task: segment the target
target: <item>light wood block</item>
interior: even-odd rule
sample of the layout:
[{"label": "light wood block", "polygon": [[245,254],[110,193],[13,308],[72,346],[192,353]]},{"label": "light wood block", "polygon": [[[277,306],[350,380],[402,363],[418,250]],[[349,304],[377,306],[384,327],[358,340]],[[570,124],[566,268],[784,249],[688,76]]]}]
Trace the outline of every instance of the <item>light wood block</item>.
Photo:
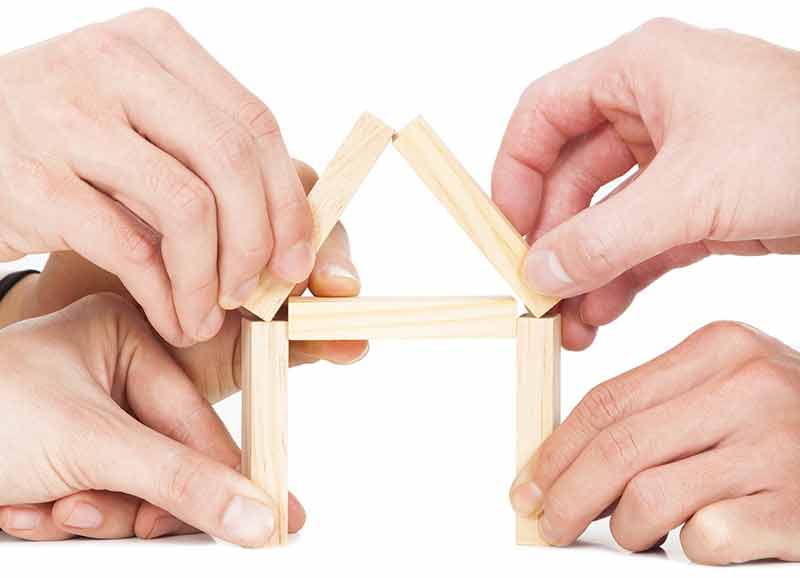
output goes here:
[{"label": "light wood block", "polygon": [[542,316],[560,300],[538,294],[528,287],[521,279],[523,261],[528,249],[527,243],[447,148],[424,119],[418,117],[395,136],[394,145],[412,167],[511,287],[514,292],[535,316]]},{"label": "light wood block", "polygon": [[273,499],[277,516],[277,527],[268,546],[286,544],[288,533],[288,480],[287,457],[288,394],[287,389],[289,352],[288,345],[288,327],[285,321],[266,322],[243,320],[241,341],[242,387],[242,473],[265,491]]},{"label": "light wood block", "polygon": [[[516,406],[517,472],[531,459],[539,446],[560,422],[560,371],[561,323],[559,315],[537,318],[527,315],[520,318],[517,323],[517,383]],[[518,516],[516,522],[516,543],[523,545],[547,545],[538,532],[538,518],[524,518]]]},{"label": "light wood block", "polygon": [[[394,130],[369,113],[364,113],[359,119],[348,136],[309,193],[308,198],[314,223],[311,242],[316,253],[339,219],[344,209],[392,138]],[[243,306],[264,320],[271,320],[292,291],[294,285],[283,281],[265,271],[261,276],[257,288]]]},{"label": "light wood block", "polygon": [[337,298],[291,297],[289,301],[289,340],[355,340],[388,339],[465,338],[512,338],[515,333],[518,313],[515,299],[511,297],[374,297]]}]

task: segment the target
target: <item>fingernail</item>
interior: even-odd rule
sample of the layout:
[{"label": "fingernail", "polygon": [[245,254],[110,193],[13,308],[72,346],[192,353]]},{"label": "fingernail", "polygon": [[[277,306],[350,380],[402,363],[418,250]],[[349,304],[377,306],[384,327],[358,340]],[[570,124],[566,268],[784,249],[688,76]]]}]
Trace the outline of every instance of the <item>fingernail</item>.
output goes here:
[{"label": "fingernail", "polygon": [[231,296],[223,296],[220,300],[220,306],[226,310],[231,310],[239,308],[250,296],[258,286],[259,276],[257,275],[245,281]]},{"label": "fingernail", "polygon": [[83,502],[77,502],[74,508],[65,521],[64,525],[75,528],[83,529],[98,528],[102,525],[103,519],[102,513],[96,508],[90,504]]},{"label": "fingernail", "polygon": [[525,275],[531,286],[539,292],[548,295],[559,296],[563,292],[573,287],[575,283],[565,270],[556,254],[549,250],[534,250],[528,254],[524,265]]},{"label": "fingernail", "polygon": [[345,265],[338,263],[329,263],[320,269],[320,274],[326,276],[350,280],[356,282],[361,282],[357,272],[352,264]]},{"label": "fingernail", "polygon": [[6,510],[6,525],[10,530],[23,531],[27,531],[34,530],[39,525],[41,514],[36,510],[28,508],[16,508]]},{"label": "fingernail", "polygon": [[538,514],[541,508],[542,500],[542,492],[534,482],[527,482],[517,486],[512,490],[510,498],[512,506],[517,514],[528,517]]},{"label": "fingernail", "polygon": [[306,241],[302,241],[292,246],[284,253],[278,255],[272,266],[275,273],[283,279],[294,283],[298,283],[306,279],[310,273],[314,263],[314,252],[310,243]]},{"label": "fingernail", "polygon": [[155,520],[153,526],[147,536],[148,539],[153,539],[165,536],[176,532],[184,526],[182,522],[172,516],[161,516]]},{"label": "fingernail", "polygon": [[198,341],[207,341],[214,337],[218,332],[224,320],[225,312],[218,306],[214,306],[203,322],[199,330],[197,337]]},{"label": "fingernail", "polygon": [[549,544],[556,545],[556,538],[549,520],[546,516],[542,516],[539,520],[539,532],[542,539]]},{"label": "fingernail", "polygon": [[274,514],[268,506],[258,501],[240,496],[235,496],[230,502],[223,516],[223,529],[228,540],[246,546],[260,546],[265,544],[273,533],[275,526]]}]

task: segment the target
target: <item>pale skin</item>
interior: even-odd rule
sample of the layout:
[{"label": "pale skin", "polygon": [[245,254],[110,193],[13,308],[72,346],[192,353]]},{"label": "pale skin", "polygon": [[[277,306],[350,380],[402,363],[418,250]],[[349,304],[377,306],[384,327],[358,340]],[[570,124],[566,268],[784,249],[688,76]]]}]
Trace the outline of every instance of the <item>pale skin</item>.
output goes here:
[{"label": "pale skin", "polygon": [[[562,297],[563,344],[572,350],[589,347],[599,327],[622,315],[637,293],[666,272],[714,254],[760,255],[800,253],[800,81],[800,53],[730,32],[701,30],[675,21],[654,20],[609,45],[534,82],[524,92],[508,126],[493,172],[493,198],[532,245],[523,270],[530,285],[544,293]],[[703,328],[669,353],[593,389],[520,472],[511,489],[512,505],[522,515],[539,515],[543,537],[557,546],[573,543],[593,519],[610,513],[612,534],[623,547],[639,552],[659,544],[670,530],[684,524],[680,538],[688,557],[701,563],[722,564],[765,558],[799,560],[800,453],[800,354],[747,326],[725,321]],[[602,202],[589,206],[600,187],[638,166],[638,170]]]},{"label": "pale skin", "polygon": [[[228,312],[221,331],[214,339],[186,348],[170,347],[152,333],[119,280],[74,253],[53,253],[41,275],[26,277],[0,303],[0,326],[11,325],[0,333],[6,367],[15,367],[30,382],[53,383],[53,375],[90,375],[86,380],[56,379],[65,389],[55,388],[51,397],[45,391],[22,389],[14,409],[0,410],[0,414],[13,413],[19,424],[0,433],[21,455],[59,450],[58,459],[13,470],[14,475],[3,479],[9,486],[0,487],[0,530],[26,540],[56,540],[79,536],[96,538],[157,537],[201,531],[247,546],[263,545],[269,534],[232,535],[235,524],[225,527],[225,504],[210,505],[204,496],[222,487],[228,498],[241,494],[272,507],[264,495],[235,472],[242,458],[238,448],[199,391],[213,402],[239,390],[239,312]],[[339,223],[319,251],[311,276],[294,290],[299,294],[307,287],[317,296],[354,296],[360,291],[360,280],[351,259],[347,233]],[[124,486],[100,476],[104,458],[79,445],[62,443],[76,432],[92,431],[100,427],[91,447],[108,447],[111,453],[121,451],[120,444],[143,444],[158,431],[175,441],[155,446],[150,454],[119,465],[120,480],[138,479],[144,486]],[[352,363],[367,354],[367,342],[291,342],[289,362],[292,366],[324,359],[337,364]],[[27,439],[32,448],[18,442],[16,432],[29,430],[35,425],[23,426],[29,419],[39,423],[62,423],[63,438],[51,427],[51,435]],[[58,363],[46,368],[19,360],[15,350],[42,351],[43,340]],[[153,475],[176,452],[185,456],[183,471],[191,473],[194,489],[178,480],[179,470]],[[18,493],[38,470],[44,479],[67,481],[64,485],[50,485],[35,494]],[[289,532],[299,532],[306,515],[298,500],[290,494]],[[307,191],[317,178],[309,166],[296,162],[297,173]],[[117,426],[113,432],[98,425],[93,407],[103,407]],[[43,405],[46,416],[34,416],[19,409]],[[86,362],[97,356],[106,374]],[[19,321],[59,312],[26,325]],[[101,292],[114,292],[88,300],[84,297]],[[198,463],[202,463],[202,476],[193,476]],[[76,470],[90,477],[70,479]],[[134,468],[152,468],[147,476]],[[133,419],[119,408],[131,411]],[[139,357],[125,354],[135,350]],[[139,400],[133,408],[132,395]]]},{"label": "pale skin", "polygon": [[212,58],[170,15],[155,9],[147,9],[88,27],[0,57],[0,260],[12,260],[26,254],[72,250],[116,276],[144,310],[152,326],[172,345],[187,346],[214,338],[225,320],[224,310],[239,307],[256,286],[258,274],[267,268],[283,280],[299,283],[312,271],[314,256],[309,242],[312,226],[311,212],[275,119],[268,107]]}]

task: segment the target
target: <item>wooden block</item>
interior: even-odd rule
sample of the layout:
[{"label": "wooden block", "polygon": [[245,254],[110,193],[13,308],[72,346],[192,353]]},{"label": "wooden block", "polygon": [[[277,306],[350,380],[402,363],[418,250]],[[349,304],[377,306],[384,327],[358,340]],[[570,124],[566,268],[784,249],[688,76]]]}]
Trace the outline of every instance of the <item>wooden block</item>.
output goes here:
[{"label": "wooden block", "polygon": [[[517,371],[516,420],[517,444],[517,472],[529,461],[538,447],[560,422],[560,370],[561,324],[559,315],[537,318],[527,315],[520,318],[517,323]],[[516,543],[523,545],[547,545],[538,532],[538,518],[524,518],[518,516],[516,522]]]},{"label": "wooden block", "polygon": [[522,265],[528,249],[527,243],[447,148],[423,118],[418,117],[395,136],[394,145],[430,189],[508,283],[515,293],[535,316],[542,316],[560,300],[538,294],[529,288],[522,280]]},{"label": "wooden block", "polygon": [[289,299],[289,340],[354,340],[387,339],[462,338],[509,338],[514,336],[517,322],[517,304],[513,297],[382,297],[329,298],[293,297]]},{"label": "wooden block", "polygon": [[[352,197],[392,138],[394,130],[369,113],[364,113],[358,120],[350,133],[309,193],[308,198],[314,223],[311,241],[315,253],[328,236]],[[264,320],[271,320],[293,289],[294,285],[278,279],[266,271],[260,276],[259,285],[243,306]]]},{"label": "wooden block", "polygon": [[243,320],[241,340],[242,388],[242,473],[265,491],[273,499],[277,516],[277,526],[268,546],[286,544],[288,533],[287,427],[288,399],[287,388],[289,352],[288,347],[287,322],[267,322]]}]

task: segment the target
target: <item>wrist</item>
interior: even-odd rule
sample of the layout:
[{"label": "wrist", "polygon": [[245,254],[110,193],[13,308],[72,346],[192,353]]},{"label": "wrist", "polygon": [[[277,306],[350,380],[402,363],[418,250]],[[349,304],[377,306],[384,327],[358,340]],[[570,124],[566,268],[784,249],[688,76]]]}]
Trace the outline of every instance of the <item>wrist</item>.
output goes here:
[{"label": "wrist", "polygon": [[25,276],[16,282],[0,299],[0,329],[7,326],[30,317],[29,313],[31,300],[34,297],[39,278],[39,274],[34,272]]}]

